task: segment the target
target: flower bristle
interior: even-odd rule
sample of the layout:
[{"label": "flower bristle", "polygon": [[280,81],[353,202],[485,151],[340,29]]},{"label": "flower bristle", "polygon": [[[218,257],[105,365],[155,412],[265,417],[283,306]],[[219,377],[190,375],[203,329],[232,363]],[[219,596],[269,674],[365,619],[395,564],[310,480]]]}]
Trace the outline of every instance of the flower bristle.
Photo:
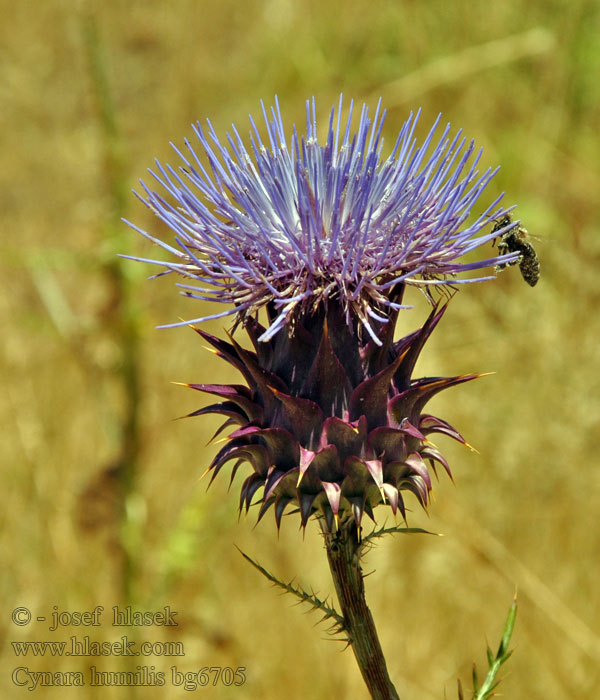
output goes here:
[{"label": "flower bristle", "polygon": [[[481,174],[477,168],[482,154],[458,132],[451,138],[449,123],[436,141],[435,136],[441,118],[440,114],[419,147],[414,134],[420,113],[408,115],[388,156],[382,159],[384,112],[379,101],[373,117],[365,104],[360,111],[357,131],[352,130],[354,105],[351,101],[346,124],[342,124],[343,98],[331,111],[325,144],[318,144],[315,100],[306,102],[306,132],[303,137],[295,127],[288,142],[278,100],[269,112],[261,102],[267,138],[264,143],[254,119],[250,118],[250,149],[244,143],[236,127],[222,144],[209,121],[207,134],[198,122],[193,128],[204,162],[186,138],[184,151],[171,144],[183,164],[178,169],[157,162],[151,177],[167,192],[167,198],[141,181],[140,200],[176,234],[172,245],[127,222],[133,228],[169,253],[175,260],[167,261],[124,256],[163,267],[161,274],[176,272],[189,282],[178,285],[186,297],[230,305],[224,312],[193,319],[193,323],[226,316],[251,314],[269,305],[273,316],[259,337],[266,341],[291,323],[294,314],[309,316],[331,298],[339,304],[347,321],[353,316],[376,343],[380,341],[373,324],[392,311],[403,307],[392,293],[396,286],[415,285],[431,296],[431,289],[455,289],[457,285],[495,278],[494,270],[515,262],[519,255],[514,252],[469,262],[460,261],[465,254],[492,241],[494,234],[482,230],[509,211],[498,206],[502,195],[483,208],[475,221],[466,225],[473,208],[498,169],[489,168]],[[487,268],[491,272],[478,277],[459,276]],[[163,326],[185,325],[186,321]]]}]

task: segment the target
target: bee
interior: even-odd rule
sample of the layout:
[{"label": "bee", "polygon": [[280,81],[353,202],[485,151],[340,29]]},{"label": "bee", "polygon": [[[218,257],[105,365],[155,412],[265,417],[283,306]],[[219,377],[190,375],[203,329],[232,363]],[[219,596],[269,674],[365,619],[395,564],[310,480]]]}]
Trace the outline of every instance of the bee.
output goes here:
[{"label": "bee", "polygon": [[[536,285],[539,279],[540,273],[540,263],[536,252],[529,240],[529,235],[527,229],[519,225],[502,235],[497,247],[500,254],[505,254],[514,252],[519,253],[519,257],[515,261],[508,263],[503,263],[496,266],[497,271],[504,269],[511,265],[518,264],[523,278],[532,287]],[[495,222],[492,232],[498,231],[513,223],[509,214],[505,214],[501,219]]]}]

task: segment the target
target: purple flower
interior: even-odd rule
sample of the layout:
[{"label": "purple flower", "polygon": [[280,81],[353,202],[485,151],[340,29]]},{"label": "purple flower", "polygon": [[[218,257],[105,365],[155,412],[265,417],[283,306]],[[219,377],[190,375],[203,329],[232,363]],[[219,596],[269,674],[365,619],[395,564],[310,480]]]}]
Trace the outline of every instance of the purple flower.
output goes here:
[{"label": "purple flower", "polygon": [[[193,129],[206,159],[202,161],[188,140],[184,152],[174,148],[184,163],[178,169],[156,162],[157,171],[149,171],[170,197],[165,197],[142,183],[144,203],[176,233],[173,246],[128,224],[172,254],[174,261],[135,259],[156,264],[191,281],[178,284],[190,298],[220,302],[229,307],[223,312],[169,325],[176,326],[234,314],[240,319],[271,302],[278,313],[260,341],[268,340],[293,318],[331,298],[342,305],[347,318],[356,317],[376,342],[380,342],[371,320],[385,322],[391,309],[402,308],[392,291],[402,284],[427,288],[491,279],[493,275],[457,279],[458,274],[514,261],[515,253],[471,262],[459,262],[463,256],[498,235],[482,231],[492,219],[500,217],[507,210],[496,209],[501,197],[484,208],[476,202],[497,170],[476,171],[481,154],[458,133],[450,138],[450,125],[434,140],[440,116],[419,148],[413,135],[419,115],[408,117],[389,156],[382,158],[384,113],[379,102],[373,120],[363,104],[357,131],[352,131],[353,102],[346,122],[342,124],[342,97],[337,108],[331,111],[325,145],[318,143],[315,102],[307,103],[306,136],[299,136],[295,126],[288,142],[277,100],[269,115],[262,105],[268,139],[265,144],[252,117],[249,153],[236,128],[222,145],[209,121],[207,134],[198,123]],[[474,206],[478,215],[473,223],[465,225]]]},{"label": "purple flower", "polygon": [[[314,513],[331,533],[338,527],[359,527],[365,512],[372,517],[374,507],[383,503],[405,516],[403,491],[410,491],[425,508],[432,485],[429,468],[451,469],[430,436],[440,433],[466,444],[460,433],[443,420],[423,412],[426,403],[440,391],[478,376],[412,378],[418,356],[448,306],[436,303],[430,289],[491,278],[457,276],[463,273],[514,261],[516,253],[463,263],[461,258],[505,231],[481,232],[487,224],[507,211],[497,208],[500,197],[484,208],[476,202],[496,171],[476,171],[480,157],[459,133],[450,139],[448,126],[434,142],[438,119],[419,148],[414,137],[417,118],[411,116],[403,126],[389,157],[381,159],[383,114],[379,105],[372,121],[363,106],[357,132],[351,131],[352,109],[344,126],[341,122],[342,99],[331,113],[325,146],[317,142],[315,104],[307,104],[306,136],[300,138],[294,128],[288,145],[278,105],[268,114],[262,107],[269,140],[264,144],[252,119],[250,155],[236,129],[222,146],[209,122],[208,136],[197,126],[195,132],[205,155],[205,166],[189,143],[179,172],[158,162],[155,178],[170,196],[168,200],[142,183],[146,205],[176,233],[172,246],[136,229],[173,255],[174,262],[149,260],[198,284],[180,284],[187,296],[227,304],[226,311],[185,323],[234,314],[248,334],[254,350],[244,349],[231,335],[228,341],[196,329],[220,357],[242,374],[245,384],[189,384],[192,388],[219,398],[190,415],[223,414],[232,432],[207,469],[215,475],[232,463],[232,480],[243,463],[252,467],[241,488],[240,509],[260,503],[259,518],[273,505],[277,526],[288,506],[298,509],[303,527]],[[435,306],[422,328],[394,342],[394,330],[406,286],[423,288]],[[465,225],[474,207],[480,212],[473,224]],[[265,308],[266,325],[259,321],[257,310]]]}]

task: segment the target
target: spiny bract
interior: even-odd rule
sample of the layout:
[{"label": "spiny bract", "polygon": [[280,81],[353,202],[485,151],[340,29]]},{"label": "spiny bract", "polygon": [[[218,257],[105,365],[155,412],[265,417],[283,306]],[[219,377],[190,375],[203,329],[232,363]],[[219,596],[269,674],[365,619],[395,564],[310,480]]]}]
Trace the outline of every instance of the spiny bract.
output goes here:
[{"label": "spiny bract", "polygon": [[303,527],[313,512],[326,517],[329,528],[352,516],[359,527],[364,511],[373,518],[373,507],[385,501],[405,517],[405,508],[401,491],[412,491],[424,508],[432,483],[426,462],[434,468],[437,461],[450,474],[448,463],[427,435],[440,432],[464,443],[462,436],[443,420],[421,412],[427,401],[444,388],[473,379],[476,375],[412,380],[411,374],[422,347],[448,306],[434,309],[421,329],[393,343],[394,318],[380,328],[382,345],[361,342],[359,329],[348,324],[341,309],[332,303],[297,322],[290,333],[281,333],[266,342],[258,342],[266,329],[251,317],[244,322],[255,352],[243,348],[230,336],[230,343],[199,329],[194,329],[215,348],[217,354],[241,372],[248,386],[193,384],[189,387],[218,396],[223,400],[194,412],[190,415],[217,413],[228,417],[222,428],[238,426],[207,469],[215,476],[228,463],[233,462],[232,480],[242,463],[250,462],[254,472],[242,484],[240,506],[247,511],[261,486],[259,520],[272,505],[278,528],[286,506],[298,506]]}]

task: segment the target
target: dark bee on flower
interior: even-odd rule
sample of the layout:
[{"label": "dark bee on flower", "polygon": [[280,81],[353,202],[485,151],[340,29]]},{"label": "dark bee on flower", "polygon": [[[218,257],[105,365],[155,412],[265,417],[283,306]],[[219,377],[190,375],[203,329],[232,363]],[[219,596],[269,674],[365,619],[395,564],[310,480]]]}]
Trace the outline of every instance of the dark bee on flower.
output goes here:
[{"label": "dark bee on flower", "polygon": [[[517,224],[502,234],[497,247],[500,254],[515,253],[520,254],[515,260],[496,265],[496,270],[499,271],[513,265],[518,264],[524,280],[532,287],[537,284],[540,274],[540,265],[538,256],[529,239],[528,230]],[[495,222],[492,233],[500,232],[510,226],[512,222],[510,214],[505,214],[502,218]]]}]

